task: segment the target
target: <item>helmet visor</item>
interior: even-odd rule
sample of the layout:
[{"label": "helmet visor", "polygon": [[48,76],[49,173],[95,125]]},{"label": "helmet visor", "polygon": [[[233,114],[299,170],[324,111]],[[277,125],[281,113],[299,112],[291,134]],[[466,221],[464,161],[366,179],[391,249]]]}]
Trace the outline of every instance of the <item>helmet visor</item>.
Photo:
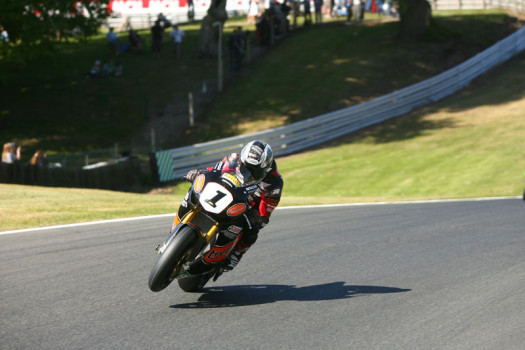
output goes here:
[{"label": "helmet visor", "polygon": [[244,165],[251,174],[255,181],[261,181],[266,175],[267,171],[259,166],[248,164],[246,164]]},{"label": "helmet visor", "polygon": [[236,169],[236,174],[237,178],[241,181],[242,186],[247,186],[257,182],[258,181],[252,174],[247,167],[246,167],[241,164],[239,164],[239,165]]}]

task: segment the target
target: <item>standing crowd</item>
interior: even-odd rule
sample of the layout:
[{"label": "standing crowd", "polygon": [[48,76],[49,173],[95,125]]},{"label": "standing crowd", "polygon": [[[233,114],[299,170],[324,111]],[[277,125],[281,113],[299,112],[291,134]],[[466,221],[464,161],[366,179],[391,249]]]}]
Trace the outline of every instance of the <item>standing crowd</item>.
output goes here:
[{"label": "standing crowd", "polygon": [[167,29],[172,28],[170,32],[169,31],[169,36],[172,42],[172,52],[177,56],[175,57],[180,58],[181,54],[183,38],[185,37],[185,32],[180,28],[179,28],[178,24],[174,24],[161,13],[157,16],[157,19],[154,24],[151,28],[152,51],[156,58],[160,58],[161,51],[162,51],[164,40],[164,36]]},{"label": "standing crowd", "polygon": [[[267,46],[272,45],[290,30],[290,17],[293,17],[293,27],[297,27],[297,18],[304,16],[304,26],[308,26],[315,22],[315,24],[322,24],[324,15],[331,17],[346,16],[346,23],[350,24],[354,21],[364,21],[365,10],[376,12],[380,15],[396,16],[397,0],[257,0],[250,0],[246,10],[248,23],[256,26],[254,41],[257,45]],[[172,51],[176,58],[181,58],[184,38],[186,34],[178,25],[171,22],[163,13],[159,13],[153,25],[150,29],[151,41],[151,50],[154,57],[160,58],[162,52],[167,31],[170,27],[169,35]],[[109,28],[107,35],[107,43],[113,55],[118,56],[126,52],[143,53],[146,41],[127,21],[126,25],[128,32],[128,42],[123,44],[113,28]],[[237,28],[228,40],[231,65],[232,70],[237,70],[246,56],[247,51],[248,33]],[[122,73],[122,67],[117,63],[117,68],[111,68],[114,64],[110,61],[103,65],[97,60],[87,76],[92,77],[102,77],[117,76]],[[192,0],[188,4],[188,19],[194,18],[194,6]],[[312,6],[314,15],[312,19]]]},{"label": "standing crowd", "polygon": [[[21,147],[17,146],[15,142],[6,142],[3,147],[2,157],[1,159],[2,163],[13,164],[20,163],[21,159]],[[47,166],[47,155],[41,150],[37,150],[31,158],[29,162],[32,165],[43,166]]]}]

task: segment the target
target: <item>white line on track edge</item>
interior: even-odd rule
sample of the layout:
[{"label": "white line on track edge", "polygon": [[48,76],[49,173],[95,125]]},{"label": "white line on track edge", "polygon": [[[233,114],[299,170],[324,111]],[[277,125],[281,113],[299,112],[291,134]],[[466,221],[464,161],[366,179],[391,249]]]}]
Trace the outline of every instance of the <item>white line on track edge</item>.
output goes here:
[{"label": "white line on track edge", "polygon": [[[319,205],[291,206],[279,207],[275,210],[305,209],[314,208],[356,206],[392,205],[413,204],[439,203],[456,202],[488,201],[493,200],[516,199],[522,197],[518,196],[516,197],[495,197],[466,199],[452,199],[438,200],[416,201],[394,202],[382,202],[360,203],[333,204]],[[176,213],[169,213],[171,214],[166,214],[117,219],[105,220],[81,223],[69,224],[43,227],[6,231],[0,232],[0,236],[5,235],[29,232],[44,231],[54,229],[75,227],[111,223],[149,219],[160,218],[169,216],[173,217]]]}]

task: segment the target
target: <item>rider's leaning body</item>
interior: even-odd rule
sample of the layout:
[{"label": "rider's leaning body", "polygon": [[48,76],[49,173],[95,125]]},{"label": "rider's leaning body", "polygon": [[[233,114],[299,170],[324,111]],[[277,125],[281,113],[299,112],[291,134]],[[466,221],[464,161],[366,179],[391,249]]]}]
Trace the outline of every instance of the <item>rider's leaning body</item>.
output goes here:
[{"label": "rider's leaning body", "polygon": [[[213,247],[200,259],[190,265],[187,272],[191,275],[196,275],[208,272],[217,264],[221,264],[227,270],[233,269],[247,250],[256,242],[260,230],[267,224],[272,213],[279,203],[283,187],[283,179],[278,171],[271,148],[267,143],[255,140],[244,146],[240,154],[234,153],[226,156],[213,167],[209,167],[206,171],[218,171],[230,173],[235,176],[243,186],[257,185],[257,189],[249,196],[250,208],[246,214],[249,220],[249,227],[244,228],[240,241],[230,254],[218,260],[216,256],[221,256],[220,252],[230,250],[236,239],[235,233],[228,232],[219,236]],[[186,199],[180,207],[177,215],[181,219],[189,210]],[[195,169],[187,174],[186,178],[193,182],[199,173],[204,173]]]}]

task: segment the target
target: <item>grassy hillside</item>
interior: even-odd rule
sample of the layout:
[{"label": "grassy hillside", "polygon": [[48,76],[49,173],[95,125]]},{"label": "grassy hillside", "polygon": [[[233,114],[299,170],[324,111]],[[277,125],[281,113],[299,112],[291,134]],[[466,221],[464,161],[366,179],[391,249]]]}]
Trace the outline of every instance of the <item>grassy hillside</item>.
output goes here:
[{"label": "grassy hillside", "polygon": [[[151,54],[149,30],[139,31],[146,41],[145,51],[112,57],[103,34],[85,43],[62,43],[50,52],[43,52],[37,61],[7,61],[0,59],[0,140],[13,140],[23,146],[23,159],[29,159],[36,149],[42,149],[49,155],[109,148],[118,142],[121,150],[142,146],[149,150],[150,127],[156,128],[157,146],[162,149],[292,122],[358,103],[432,76],[468,58],[509,34],[515,27],[509,24],[507,13],[495,11],[447,12],[447,16],[436,15],[436,22],[426,42],[402,42],[397,39],[398,22],[378,23],[371,20],[350,26],[344,25],[341,19],[320,27],[297,30],[250,66],[235,74],[230,73],[225,92],[215,96],[217,63],[215,59],[199,59],[195,56],[198,40],[199,23],[183,25],[186,35],[181,59],[176,58],[167,37],[160,59]],[[124,68],[123,76],[98,80],[86,79],[85,75],[96,59],[120,61]],[[184,133],[188,110],[188,92],[193,92],[198,129]],[[250,42],[254,39],[253,27],[240,20],[227,20],[224,38],[225,44],[234,27],[241,25],[250,32]],[[207,94],[201,94],[204,80],[209,88]],[[121,41],[127,42],[126,33],[121,33]],[[228,73],[228,57],[224,68]]]},{"label": "grassy hillside", "polygon": [[521,57],[474,83],[476,89],[471,88],[445,101],[340,140],[319,150],[283,159],[279,162],[286,181],[284,204],[296,204],[312,200],[322,203],[419,199],[460,198],[503,196],[517,196],[523,193],[525,164],[525,116],[525,58]]},{"label": "grassy hillside", "polygon": [[[471,198],[491,196],[518,196],[523,192],[525,164],[525,119],[523,115],[525,108],[525,56],[508,63],[479,79],[467,89],[444,101],[363,131],[340,139],[318,149],[277,160],[285,181],[282,205],[320,204],[450,198]],[[46,188],[0,184],[0,231],[11,229],[114,218],[175,212],[189,184],[184,184],[157,192],[162,194],[137,194],[92,190]]]},{"label": "grassy hillside", "polygon": [[500,11],[473,11],[469,12],[448,12],[435,15],[435,21],[425,41],[407,42],[398,39],[398,22],[376,23],[372,22],[351,26],[335,23],[298,32],[280,44],[278,48],[267,54],[245,78],[225,91],[209,112],[197,132],[207,131],[206,139],[212,139],[284,125],[357,104],[410,85],[440,73],[473,56],[510,33],[515,27],[506,25],[508,16]]},{"label": "grassy hillside", "polygon": [[[522,55],[474,82],[471,87],[439,103],[340,139],[311,151],[277,160],[285,181],[282,205],[500,196],[519,196],[524,188],[525,152],[525,59]],[[200,118],[200,130],[207,130],[206,138],[230,134],[232,120],[241,132],[292,122],[369,99],[432,75],[484,48],[508,30],[504,13],[480,14],[468,17],[446,17],[447,29],[445,37],[417,45],[397,42],[393,37],[394,24],[389,23],[376,26],[338,27],[328,26],[298,33],[269,53],[220,96],[207,118]],[[165,76],[165,88],[152,95],[153,82],[159,82],[158,73],[171,69],[198,86],[202,77],[190,58],[177,64],[170,55],[153,62],[151,55],[125,57],[128,66],[135,69],[121,81],[87,81],[69,80],[71,73],[78,79],[87,63],[99,55],[100,48],[106,49],[101,37],[99,42],[70,54],[85,64],[63,58],[51,67],[59,67],[63,62],[65,70],[44,69],[37,64],[24,72],[17,68],[11,72],[10,79],[19,75],[2,96],[0,137],[5,140],[14,139],[28,149],[38,146],[56,153],[69,149],[89,149],[112,145],[116,137],[130,137],[144,122],[137,95],[139,90],[159,103],[166,102],[177,81]],[[158,190],[155,195],[72,189],[46,188],[0,184],[0,231],[11,229],[114,218],[175,212],[188,184]],[[59,104],[65,103],[80,104],[70,110]],[[109,107],[116,115],[106,115],[101,112]],[[197,40],[195,31],[188,40]],[[197,135],[187,135],[188,143]],[[319,55],[307,55],[313,49]],[[195,80],[183,72],[195,74]],[[82,96],[88,100],[79,103]]]}]

